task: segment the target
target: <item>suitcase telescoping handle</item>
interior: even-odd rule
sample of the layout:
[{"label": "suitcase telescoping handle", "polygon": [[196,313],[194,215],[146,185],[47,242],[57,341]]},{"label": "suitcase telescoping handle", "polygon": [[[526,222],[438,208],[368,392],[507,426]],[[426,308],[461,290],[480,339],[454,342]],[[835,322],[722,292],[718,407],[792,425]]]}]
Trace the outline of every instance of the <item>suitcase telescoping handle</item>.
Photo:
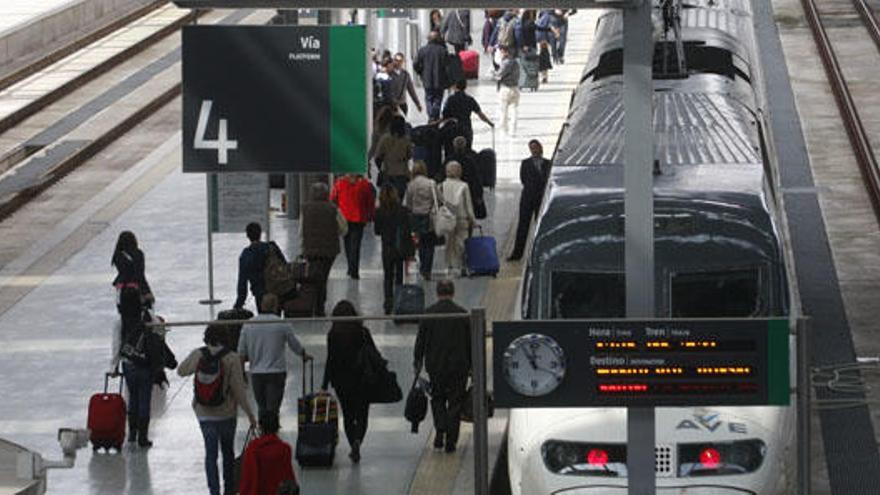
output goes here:
[{"label": "suitcase telescoping handle", "polygon": [[[310,367],[310,388],[307,394],[314,394],[315,387],[314,386],[314,359],[308,360]],[[306,376],[307,360],[303,359],[302,382],[302,386],[303,394],[306,395]]]},{"label": "suitcase telescoping handle", "polygon": [[496,125],[493,125],[489,127],[491,127],[492,143],[492,149],[495,150],[496,146],[496,136],[495,131],[496,133],[495,126]]},{"label": "suitcase telescoping handle", "polygon": [[124,382],[122,374],[117,372],[105,372],[104,389],[104,394],[108,393],[109,385],[109,379],[112,377],[119,377],[119,394],[121,395],[123,391],[123,384]]}]

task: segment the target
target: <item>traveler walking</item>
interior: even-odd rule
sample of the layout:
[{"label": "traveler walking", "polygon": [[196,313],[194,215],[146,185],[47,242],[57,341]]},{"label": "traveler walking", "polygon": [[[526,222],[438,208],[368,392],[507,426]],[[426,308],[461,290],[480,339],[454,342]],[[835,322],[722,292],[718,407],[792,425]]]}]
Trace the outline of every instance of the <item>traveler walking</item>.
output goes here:
[{"label": "traveler walking", "polygon": [[393,61],[390,57],[380,60],[380,69],[375,75],[373,79],[373,106],[374,112],[383,107],[394,104],[393,89],[394,65]]},{"label": "traveler walking", "polygon": [[464,245],[470,230],[475,224],[475,218],[472,199],[467,183],[461,180],[462,174],[462,166],[457,162],[453,161],[446,164],[446,179],[440,186],[443,201],[456,216],[456,226],[452,233],[446,237],[446,265],[450,276],[458,276],[461,272],[464,260]]},{"label": "traveler walking", "polygon": [[422,278],[429,281],[431,277],[436,239],[431,223],[431,214],[434,209],[434,200],[438,194],[436,182],[427,176],[427,165],[421,161],[415,161],[413,168],[413,179],[408,185],[404,200],[404,206],[409,209],[412,215],[412,229],[417,238],[418,244],[419,270]]},{"label": "traveler walking", "polygon": [[484,202],[483,187],[480,178],[477,153],[472,150],[468,145],[464,136],[458,136],[453,141],[453,148],[451,153],[447,157],[447,163],[454,161],[458,162],[462,168],[462,180],[467,183],[471,197],[474,211],[475,218],[479,219],[486,218],[487,214],[486,207]]},{"label": "traveler walking", "polygon": [[551,162],[543,157],[543,147],[537,139],[529,142],[530,157],[522,160],[520,170],[520,179],[523,187],[520,198],[519,215],[515,245],[508,261],[515,261],[522,258],[526,243],[530,224],[533,218],[537,218],[537,214],[543,198],[543,193],[550,175]]},{"label": "traveler walking", "polygon": [[440,31],[431,31],[428,37],[428,43],[419,50],[414,66],[415,71],[421,78],[425,93],[425,105],[429,121],[440,119],[441,108],[444,91],[448,86],[446,71],[446,62],[447,50]]},{"label": "traveler walking", "polygon": [[466,49],[472,42],[471,34],[470,10],[466,9],[452,9],[446,16],[441,26],[441,33],[447,42],[454,47],[456,54]]},{"label": "traveler walking", "polygon": [[280,486],[285,482],[291,482],[295,485],[296,479],[292,466],[292,449],[288,444],[279,438],[277,434],[280,428],[278,414],[270,412],[259,413],[259,425],[260,437],[253,440],[247,446],[242,457],[241,466],[241,476],[238,494],[243,495],[277,495]]},{"label": "traveler walking", "polygon": [[380,205],[376,212],[374,227],[376,235],[381,237],[382,243],[382,257],[384,280],[384,302],[383,307],[386,314],[390,314],[393,308],[394,288],[403,283],[403,270],[405,260],[414,255],[414,247],[412,241],[412,231],[410,227],[410,215],[409,210],[402,206],[395,188],[387,185],[380,190],[379,201]]},{"label": "traveler walking", "polygon": [[121,291],[124,287],[132,287],[137,288],[143,301],[150,308],[155,300],[145,276],[145,258],[143,253],[139,248],[135,234],[130,231],[124,231],[119,234],[111,260],[111,265],[117,269],[117,274],[112,283],[117,291],[117,306],[119,306],[119,298]]},{"label": "traveler walking", "polygon": [[235,461],[234,444],[237,419],[236,411],[239,407],[246,413],[251,427],[257,427],[256,419],[248,402],[243,380],[242,365],[238,355],[226,347],[227,333],[223,326],[209,324],[204,333],[205,346],[194,350],[179,366],[177,372],[182,377],[194,375],[195,391],[192,406],[198,419],[204,442],[205,452],[205,468],[208,487],[211,495],[220,495],[220,478],[217,466],[218,448],[222,455],[224,494],[233,493],[239,488],[235,486],[234,465]]},{"label": "traveler walking", "polygon": [[[333,386],[343,412],[345,434],[351,448],[350,459],[356,463],[360,461],[360,449],[367,431],[369,411],[369,398],[362,386],[363,370],[357,366],[358,356],[364,345],[374,345],[370,331],[359,321],[350,321],[346,322],[334,322],[327,336],[327,360],[321,389],[326,391],[329,385]],[[332,313],[333,317],[351,317],[358,316],[356,309],[350,301],[342,300],[335,306]]]},{"label": "traveler walking", "polygon": [[431,384],[431,405],[436,433],[433,445],[435,449],[443,449],[447,452],[455,452],[457,444],[462,406],[465,399],[467,381],[471,370],[470,325],[466,310],[453,301],[455,289],[453,281],[443,280],[437,282],[436,291],[438,302],[426,309],[426,314],[463,314],[462,319],[421,320],[414,350],[414,365],[416,377],[420,373],[423,364],[430,378]]},{"label": "traveler walking", "polygon": [[300,224],[302,244],[302,254],[315,269],[318,279],[317,286],[316,314],[320,316],[325,315],[325,305],[327,293],[327,283],[334,260],[340,251],[339,238],[347,233],[347,222],[335,205],[328,200],[328,188],[326,184],[318,182],[312,185],[310,189],[310,201],[304,203],[302,207]]},{"label": "traveler walking", "polygon": [[279,414],[282,402],[287,375],[287,365],[285,351],[285,346],[305,361],[309,361],[312,357],[307,354],[296,336],[292,325],[280,321],[278,303],[278,298],[273,294],[266,294],[261,301],[260,313],[251,320],[256,322],[275,321],[277,323],[264,323],[260,324],[246,323],[243,327],[237,351],[242,363],[250,362],[250,379],[259,414],[268,412]]},{"label": "traveler walking", "polygon": [[557,9],[554,11],[553,24],[557,31],[554,61],[558,64],[564,64],[565,52],[567,43],[568,25],[568,17],[576,13],[576,9]]},{"label": "traveler walking", "polygon": [[259,307],[260,302],[265,292],[264,268],[270,247],[269,243],[261,241],[262,230],[259,223],[253,222],[246,225],[246,235],[250,243],[242,252],[239,258],[239,268],[237,288],[237,298],[233,308],[242,309],[246,301],[248,284],[254,297],[255,306]]},{"label": "traveler walking", "polygon": [[505,12],[496,22],[495,29],[490,39],[490,44],[495,48],[496,52],[505,46],[515,58],[518,50],[516,36],[516,27],[518,23],[518,15],[517,10],[512,9]]},{"label": "traveler walking", "polygon": [[375,208],[375,193],[372,184],[359,174],[347,174],[341,178],[337,179],[331,191],[330,198],[337,206],[342,215],[347,220],[347,232],[343,239],[345,253],[348,264],[348,276],[355,280],[359,279],[359,268],[361,244],[365,225],[372,221]]},{"label": "traveler walking", "polygon": [[520,69],[519,64],[510,50],[503,46],[501,47],[502,59],[501,67],[496,77],[498,81],[497,88],[500,96],[501,114],[501,126],[504,131],[508,133],[508,116],[512,108],[512,114],[510,130],[511,135],[515,134],[517,122],[518,107],[520,96],[519,85]]},{"label": "traveler walking", "polygon": [[128,442],[137,442],[140,447],[150,447],[154,444],[149,440],[150,408],[153,384],[155,378],[162,370],[165,364],[163,352],[164,344],[158,335],[145,326],[145,309],[140,288],[128,285],[119,291],[118,309],[120,313],[120,324],[113,329],[113,357],[111,361],[111,373],[117,376],[120,362],[129,395],[127,415],[129,430]]},{"label": "traveler walking", "polygon": [[429,31],[436,31],[440,32],[442,27],[443,19],[443,15],[441,11],[437,9],[432,9],[429,15],[430,22],[429,27]]},{"label": "traveler walking", "polygon": [[491,127],[494,127],[494,123],[483,113],[481,108],[476,99],[466,92],[467,86],[467,80],[463,79],[455,83],[455,92],[447,98],[442,114],[443,119],[452,118],[456,119],[456,127],[457,134],[465,137],[467,141],[467,147],[471,147],[473,142],[473,131],[471,119],[472,114],[476,114],[480,119]]},{"label": "traveler walking", "polygon": [[517,36],[517,44],[520,48],[523,55],[533,54],[537,54],[537,38],[536,40],[537,29],[534,10],[525,10],[522,14],[517,26],[515,33]]},{"label": "traveler walking", "polygon": [[394,71],[391,77],[391,87],[390,89],[393,101],[403,115],[408,114],[407,93],[415,104],[418,111],[422,112],[422,107],[414,86],[412,77],[405,67],[405,58],[403,53],[398,52],[393,57]]},{"label": "traveler walking", "polygon": [[413,145],[406,132],[406,122],[402,116],[396,116],[392,119],[389,132],[380,139],[375,152],[375,160],[380,166],[380,175],[379,186],[381,187],[386,184],[392,185],[398,192],[398,197],[402,197],[405,193],[410,174],[409,167],[409,161],[413,155]]}]

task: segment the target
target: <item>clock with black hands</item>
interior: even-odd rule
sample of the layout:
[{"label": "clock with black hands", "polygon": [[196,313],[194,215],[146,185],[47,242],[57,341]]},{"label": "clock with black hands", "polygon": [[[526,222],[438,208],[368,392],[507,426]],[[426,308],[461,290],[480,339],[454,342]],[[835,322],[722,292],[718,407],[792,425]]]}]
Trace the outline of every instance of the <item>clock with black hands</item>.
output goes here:
[{"label": "clock with black hands", "polygon": [[505,379],[512,389],[521,395],[535,397],[549,394],[561,384],[565,375],[565,358],[563,350],[553,338],[542,334],[532,333],[517,337],[506,349],[503,355],[503,370]]}]

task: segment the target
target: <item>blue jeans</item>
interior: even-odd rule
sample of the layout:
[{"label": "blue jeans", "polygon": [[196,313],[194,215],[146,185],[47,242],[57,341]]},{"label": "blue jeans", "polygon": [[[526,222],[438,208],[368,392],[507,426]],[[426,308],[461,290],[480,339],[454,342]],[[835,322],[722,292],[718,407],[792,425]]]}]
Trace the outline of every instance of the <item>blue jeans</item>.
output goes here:
[{"label": "blue jeans", "polygon": [[205,451],[205,468],[210,495],[220,495],[219,476],[217,464],[218,448],[222,451],[223,463],[223,469],[224,491],[230,493],[234,488],[234,462],[235,458],[234,449],[234,442],[236,427],[236,417],[214,421],[199,421],[204,441]]},{"label": "blue jeans", "polygon": [[129,392],[128,414],[135,415],[141,419],[150,419],[150,411],[152,387],[152,374],[149,367],[135,365],[127,362],[123,362],[123,373]]},{"label": "blue jeans", "polygon": [[425,88],[425,95],[426,111],[430,120],[436,120],[440,118],[443,98],[444,94],[444,89],[431,89]]}]

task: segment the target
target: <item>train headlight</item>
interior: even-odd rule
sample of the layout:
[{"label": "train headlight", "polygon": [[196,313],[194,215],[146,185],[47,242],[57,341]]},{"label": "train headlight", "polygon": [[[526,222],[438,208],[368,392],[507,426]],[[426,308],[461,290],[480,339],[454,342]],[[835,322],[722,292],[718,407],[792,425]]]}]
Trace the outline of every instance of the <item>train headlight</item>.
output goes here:
[{"label": "train headlight", "polygon": [[592,444],[549,440],[542,445],[542,455],[544,463],[548,470],[556,474],[590,476],[613,477],[625,477],[627,473],[626,468],[626,445],[614,444]]},{"label": "train headlight", "polygon": [[756,439],[739,441],[707,443],[678,444],[678,477],[712,476],[742,474],[754,472],[760,468],[766,454],[766,446],[763,441]]}]

